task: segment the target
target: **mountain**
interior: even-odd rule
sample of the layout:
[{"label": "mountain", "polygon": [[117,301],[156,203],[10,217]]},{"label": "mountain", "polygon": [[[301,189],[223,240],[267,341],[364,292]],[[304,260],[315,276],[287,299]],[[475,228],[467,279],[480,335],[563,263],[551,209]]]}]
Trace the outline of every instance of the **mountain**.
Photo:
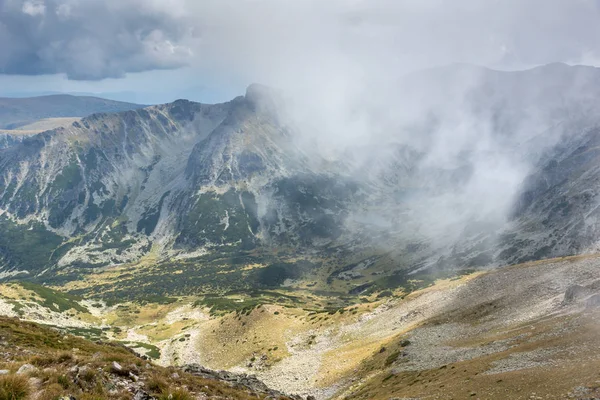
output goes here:
[{"label": "mountain", "polygon": [[311,169],[310,160],[289,141],[290,131],[278,118],[271,106],[271,96],[266,88],[251,85],[246,95],[223,104],[205,105],[182,100],[169,104],[115,114],[95,114],[69,126],[27,138],[17,145],[0,150],[2,226],[4,233],[0,245],[5,274],[50,275],[49,268],[69,268],[77,274],[93,268],[136,261],[153,251],[168,259],[168,254],[181,256],[211,250],[230,254],[253,251],[259,243],[308,246],[321,240],[331,240],[338,233],[345,210],[343,203],[357,191],[352,183]]},{"label": "mountain", "polygon": [[[67,125],[6,143],[0,153],[0,313],[60,328],[64,347],[76,346],[66,332],[102,343],[77,342],[77,367],[94,362],[103,382],[115,381],[111,361],[93,355],[106,351],[104,341],[117,341],[171,369],[143,366],[141,381],[149,384],[151,371],[179,388],[182,378],[216,378],[221,383],[257,381],[252,376],[210,371],[195,364],[254,375],[277,390],[322,398],[515,397],[597,397],[598,262],[597,250],[600,228],[597,210],[600,76],[598,68],[552,64],[525,71],[505,72],[461,64],[418,72],[390,84],[383,101],[393,112],[377,114],[368,101],[354,112],[374,127],[370,140],[340,141],[325,149],[321,125],[299,124],[281,92],[254,83],[243,95],[221,105],[183,101],[118,112],[89,115]],[[38,340],[22,333],[43,328],[2,320],[3,337],[22,337],[1,351],[12,354],[13,344],[35,347]],[[58,357],[51,361],[69,390],[83,391],[72,360]],[[0,365],[12,376],[17,364]]]},{"label": "mountain", "polygon": [[[390,135],[366,146],[348,147],[334,160],[305,143],[279,92],[260,85],[250,85],[245,95],[226,103],[209,105],[180,100],[173,103],[114,113],[94,114],[67,126],[34,135],[0,150],[0,257],[4,279],[26,278],[48,283],[75,281],[110,267],[130,265],[137,275],[95,286],[93,290],[114,296],[139,296],[145,293],[190,294],[200,291],[249,290],[290,285],[297,287],[313,281],[318,289],[355,295],[404,285],[416,271],[452,271],[585,252],[595,245],[598,222],[593,218],[594,146],[598,116],[593,107],[600,98],[598,69],[554,64],[526,71],[502,72],[462,64],[419,72],[399,82],[392,93],[403,96],[407,115]],[[175,270],[187,278],[166,280]],[[453,146],[438,147],[453,136]],[[410,101],[419,99],[418,114]],[[144,268],[150,258],[157,268]]]},{"label": "mountain", "polygon": [[108,113],[136,109],[144,107],[140,105],[103,99],[95,97],[83,96],[61,95],[60,94],[26,98],[0,98],[0,129],[13,129],[41,119],[49,118],[68,117],[84,117],[96,113]]}]

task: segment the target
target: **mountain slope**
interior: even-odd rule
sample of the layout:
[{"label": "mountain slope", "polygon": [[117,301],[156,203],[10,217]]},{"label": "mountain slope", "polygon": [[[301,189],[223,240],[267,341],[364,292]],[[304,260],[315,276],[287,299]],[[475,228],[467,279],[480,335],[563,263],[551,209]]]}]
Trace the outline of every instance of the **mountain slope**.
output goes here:
[{"label": "mountain slope", "polygon": [[598,185],[600,181],[599,158],[598,146],[600,142],[600,131],[594,127],[580,137],[570,138],[558,145],[540,163],[539,167],[523,184],[522,192],[515,205],[512,215],[512,226],[502,239],[506,242],[512,243],[512,247],[507,248],[500,255],[506,262],[516,262],[542,258],[577,254],[588,251],[597,251],[600,235]]},{"label": "mountain slope", "polygon": [[[138,260],[155,246],[161,251],[190,252],[216,247],[226,251],[252,250],[259,242],[297,243],[312,244],[314,235],[318,240],[333,240],[344,216],[343,201],[356,190],[338,180],[333,187],[322,184],[334,178],[312,172],[303,154],[290,142],[288,130],[268,107],[269,93],[251,86],[246,95],[224,104],[206,105],[184,101],[116,114],[95,114],[72,125],[25,139],[20,144],[0,150],[0,206],[3,210],[2,222],[6,231],[15,233],[0,241],[1,254],[9,274],[22,273],[35,275],[49,267],[99,267]],[[35,259],[13,239],[23,235],[29,238],[28,244],[40,249]],[[23,234],[32,230],[39,232],[38,236]]]},{"label": "mountain slope", "polygon": [[50,398],[68,397],[113,399],[124,398],[155,399],[159,398],[248,399],[258,398],[301,399],[297,396],[290,397],[270,389],[255,378],[223,372],[216,372],[194,365],[176,370],[153,365],[124,346],[114,343],[93,342],[67,334],[59,329],[42,326],[0,316],[0,332],[3,341],[0,346],[3,356],[0,366],[3,372],[0,376],[0,393],[5,398],[17,399],[33,397]]}]

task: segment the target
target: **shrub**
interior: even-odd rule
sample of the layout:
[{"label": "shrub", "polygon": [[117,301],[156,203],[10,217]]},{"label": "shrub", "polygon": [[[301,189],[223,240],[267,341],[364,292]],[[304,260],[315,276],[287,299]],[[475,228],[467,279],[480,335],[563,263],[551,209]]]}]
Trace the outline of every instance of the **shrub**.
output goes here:
[{"label": "shrub", "polygon": [[0,400],[20,400],[25,399],[29,395],[30,391],[28,380],[26,377],[19,375],[4,375],[0,377]]}]

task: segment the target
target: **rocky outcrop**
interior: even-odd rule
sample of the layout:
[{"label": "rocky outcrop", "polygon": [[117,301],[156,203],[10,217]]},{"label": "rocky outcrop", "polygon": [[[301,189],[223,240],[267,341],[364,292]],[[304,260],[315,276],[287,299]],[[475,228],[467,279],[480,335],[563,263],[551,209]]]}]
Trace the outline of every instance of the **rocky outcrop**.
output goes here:
[{"label": "rocky outcrop", "polygon": [[286,396],[296,400],[304,400],[301,396],[285,394],[275,390],[271,389],[254,375],[238,374],[226,371],[215,371],[196,364],[192,364],[181,367],[183,371],[202,378],[226,382],[234,387],[246,389],[252,392],[263,394],[275,398]]}]

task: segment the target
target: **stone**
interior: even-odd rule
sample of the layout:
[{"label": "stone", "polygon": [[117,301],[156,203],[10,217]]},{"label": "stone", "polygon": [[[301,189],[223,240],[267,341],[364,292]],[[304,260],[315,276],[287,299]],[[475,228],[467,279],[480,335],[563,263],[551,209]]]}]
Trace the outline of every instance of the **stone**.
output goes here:
[{"label": "stone", "polygon": [[585,304],[587,308],[596,308],[600,307],[600,294],[594,294],[586,300]]},{"label": "stone", "polygon": [[38,370],[36,367],[30,364],[24,364],[18,369],[17,374],[26,374],[34,372]]},{"label": "stone", "polygon": [[579,300],[583,297],[588,294],[588,290],[584,287],[580,285],[575,285],[568,287],[565,293],[563,301],[563,305],[571,304]]},{"label": "stone", "polygon": [[134,395],[132,399],[133,400],[154,400],[154,397],[150,396],[149,394],[142,390],[138,390]]}]

